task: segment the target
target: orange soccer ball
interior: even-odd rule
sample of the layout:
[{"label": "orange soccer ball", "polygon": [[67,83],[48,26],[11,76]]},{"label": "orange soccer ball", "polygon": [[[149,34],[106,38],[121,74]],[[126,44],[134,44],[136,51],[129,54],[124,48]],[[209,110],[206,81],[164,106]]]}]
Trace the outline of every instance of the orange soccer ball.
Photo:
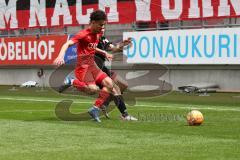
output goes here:
[{"label": "orange soccer ball", "polygon": [[197,110],[194,110],[190,111],[187,115],[187,121],[190,126],[197,126],[202,124],[204,120],[203,114],[199,111]]}]

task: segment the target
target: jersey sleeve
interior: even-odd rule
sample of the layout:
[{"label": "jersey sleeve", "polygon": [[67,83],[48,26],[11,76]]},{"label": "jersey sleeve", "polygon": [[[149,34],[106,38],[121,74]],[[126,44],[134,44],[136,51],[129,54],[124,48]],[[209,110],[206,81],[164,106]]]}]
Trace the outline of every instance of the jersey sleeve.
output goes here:
[{"label": "jersey sleeve", "polygon": [[71,40],[75,43],[79,42],[79,40],[83,39],[86,35],[87,34],[83,31],[81,31],[79,32],[73,36],[70,40]]},{"label": "jersey sleeve", "polygon": [[100,40],[98,44],[98,48],[105,50],[109,50],[108,49],[110,45],[111,44],[112,44],[106,37],[102,36],[100,39]]},{"label": "jersey sleeve", "polygon": [[108,50],[110,46],[112,43],[113,42],[110,42],[106,37],[104,41],[104,42],[106,50]]}]

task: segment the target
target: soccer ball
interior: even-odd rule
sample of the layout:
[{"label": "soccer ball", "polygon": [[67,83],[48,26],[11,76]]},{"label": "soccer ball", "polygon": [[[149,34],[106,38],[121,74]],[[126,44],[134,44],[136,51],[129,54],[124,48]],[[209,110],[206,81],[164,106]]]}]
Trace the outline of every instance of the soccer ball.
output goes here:
[{"label": "soccer ball", "polygon": [[187,121],[190,126],[197,126],[202,124],[204,120],[203,114],[199,111],[197,110],[194,110],[190,111],[187,115]]}]

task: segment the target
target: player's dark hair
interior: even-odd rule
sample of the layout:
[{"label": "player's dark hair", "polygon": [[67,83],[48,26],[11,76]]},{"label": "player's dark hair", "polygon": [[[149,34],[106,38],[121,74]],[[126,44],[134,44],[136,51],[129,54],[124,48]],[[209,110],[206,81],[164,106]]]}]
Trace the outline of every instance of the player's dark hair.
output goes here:
[{"label": "player's dark hair", "polygon": [[107,17],[105,12],[101,10],[97,10],[93,12],[92,12],[90,16],[90,21],[96,21],[103,20],[107,20]]}]

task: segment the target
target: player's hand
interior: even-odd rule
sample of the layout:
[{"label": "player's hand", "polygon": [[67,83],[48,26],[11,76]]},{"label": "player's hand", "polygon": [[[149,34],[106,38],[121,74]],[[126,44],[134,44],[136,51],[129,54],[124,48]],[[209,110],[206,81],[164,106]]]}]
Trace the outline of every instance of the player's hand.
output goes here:
[{"label": "player's hand", "polygon": [[108,53],[105,53],[105,55],[108,61],[112,61],[113,59],[113,55]]},{"label": "player's hand", "polygon": [[127,38],[129,39],[123,40],[123,41],[119,43],[118,48],[122,50],[123,50],[123,48],[127,46],[131,47],[132,43],[132,38]]},{"label": "player's hand", "polygon": [[64,64],[65,64],[64,58],[60,57],[57,57],[54,61],[54,65],[60,66]]},{"label": "player's hand", "polygon": [[132,38],[129,37],[129,38],[125,40],[122,42],[123,46],[124,47],[129,45],[132,44]]}]

